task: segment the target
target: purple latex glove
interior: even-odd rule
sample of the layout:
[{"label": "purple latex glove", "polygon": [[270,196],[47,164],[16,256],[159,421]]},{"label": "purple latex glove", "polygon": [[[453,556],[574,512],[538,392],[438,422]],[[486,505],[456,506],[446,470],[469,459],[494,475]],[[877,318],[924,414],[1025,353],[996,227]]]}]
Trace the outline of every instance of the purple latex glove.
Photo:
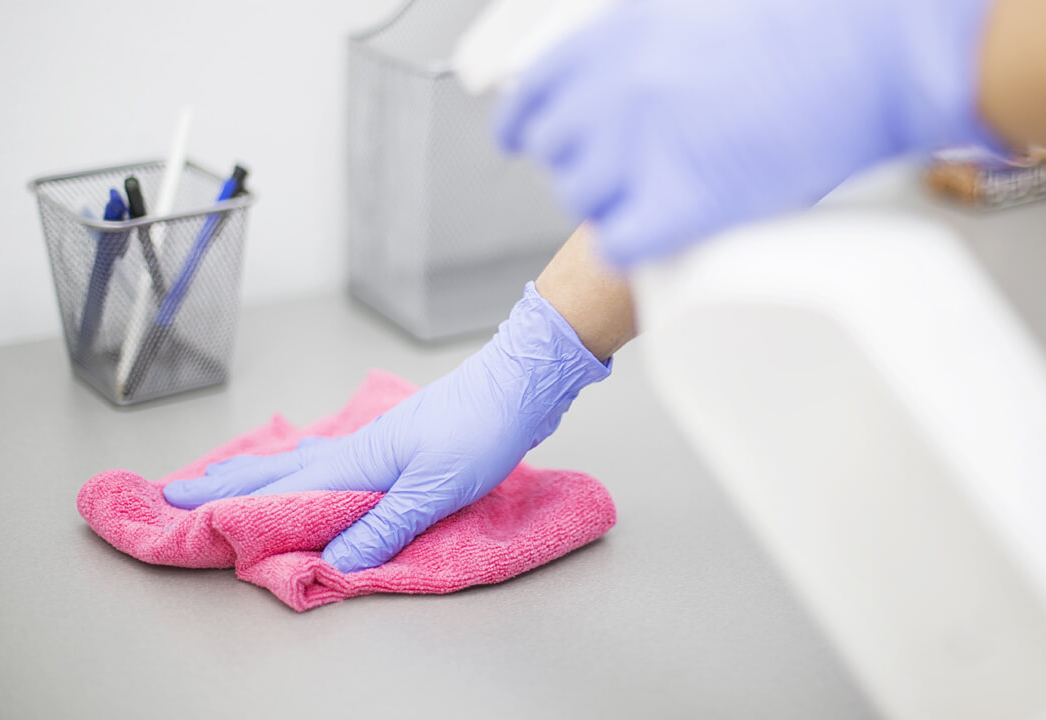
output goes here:
[{"label": "purple latex glove", "polygon": [[674,250],[735,223],[810,206],[854,172],[887,157],[942,145],[990,142],[975,113],[977,51],[990,0],[649,0],[620,3],[537,61],[501,103],[496,132],[505,150],[529,154],[549,168],[558,197],[577,218],[595,222],[599,250],[619,268]]},{"label": "purple latex glove", "polygon": [[582,388],[610,375],[610,363],[600,363],[581,343],[573,329],[530,285],[491,341],[452,372],[429,385],[350,436],[304,439],[296,450],[272,456],[240,456],[209,466],[203,478],[169,483],[163,491],[170,504],[191,509],[211,500],[247,494],[262,495],[316,490],[368,490],[388,493],[372,510],[334,539],[323,552],[323,559],[345,573],[377,566],[389,560],[426,528],[491,491],[506,478],[527,452],[555,430],[561,417]]}]

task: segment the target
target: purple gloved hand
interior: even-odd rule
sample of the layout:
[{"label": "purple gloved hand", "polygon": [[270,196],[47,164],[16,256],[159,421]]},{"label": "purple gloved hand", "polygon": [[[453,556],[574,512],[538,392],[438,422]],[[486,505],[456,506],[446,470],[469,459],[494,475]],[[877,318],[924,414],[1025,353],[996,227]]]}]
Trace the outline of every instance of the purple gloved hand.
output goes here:
[{"label": "purple gloved hand", "polygon": [[594,221],[599,250],[619,267],[675,251],[729,225],[810,206],[854,172],[887,157],[942,145],[990,142],[975,113],[978,51],[989,0],[647,0],[622,2],[552,50],[525,73],[500,108],[496,134],[505,150],[528,154],[549,168],[558,197],[577,219]]},{"label": "purple gloved hand", "polygon": [[583,387],[609,376],[611,363],[602,364],[582,344],[573,329],[529,283],[522,298],[490,342],[451,373],[430,384],[352,435],[338,438],[310,438],[302,441],[296,450],[267,457],[240,456],[209,466],[203,478],[172,482],[163,489],[167,501],[176,507],[193,508],[211,500],[249,494],[259,495],[319,490],[363,490],[387,492],[373,509],[328,544],[322,558],[345,573],[386,563],[427,527],[485,495],[502,482],[526,454],[559,426],[560,418]]}]

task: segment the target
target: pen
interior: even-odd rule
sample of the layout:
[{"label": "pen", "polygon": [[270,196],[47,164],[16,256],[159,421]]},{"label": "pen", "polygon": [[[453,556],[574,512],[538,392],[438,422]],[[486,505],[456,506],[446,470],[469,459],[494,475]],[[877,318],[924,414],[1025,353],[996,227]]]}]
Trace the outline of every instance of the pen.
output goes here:
[{"label": "pen", "polygon": [[[147,332],[138,355],[134,360],[127,382],[123,388],[123,398],[130,398],[140,384],[173,325],[182,301],[200,265],[213,237],[220,228],[227,216],[223,213],[214,213],[206,217],[204,223],[191,248],[178,276],[161,303],[154,322]],[[244,191],[247,170],[237,165],[231,177],[225,181],[217,198],[217,202],[225,201]]]},{"label": "pen", "polygon": [[[165,291],[164,282],[159,262],[152,243],[149,226],[138,226],[137,234],[152,282],[153,290],[158,302],[163,298]],[[128,201],[128,214],[130,219],[140,218],[146,215],[145,205],[139,182],[136,177],[130,176],[125,179],[124,185]]]},{"label": "pen", "polygon": [[[157,304],[149,291],[150,280],[149,273],[143,271],[138,274],[137,286],[133,296],[134,302],[126,328],[125,337],[121,347],[116,374],[116,396],[124,397],[124,389],[143,337],[150,323],[151,314]],[[161,180],[157,201],[152,209],[153,215],[161,220],[172,212],[178,193],[182,173],[186,164],[186,155],[193,114],[191,107],[185,107],[180,111],[177,126]],[[162,255],[168,222],[161,222],[150,234],[156,255]]]},{"label": "pen", "polygon": [[[81,362],[85,361],[98,330],[113,268],[116,260],[127,251],[128,232],[103,232],[98,235],[94,262],[81,318],[77,356]],[[127,210],[117,189],[110,189],[110,198],[106,205],[103,218],[106,221],[122,221]]]}]

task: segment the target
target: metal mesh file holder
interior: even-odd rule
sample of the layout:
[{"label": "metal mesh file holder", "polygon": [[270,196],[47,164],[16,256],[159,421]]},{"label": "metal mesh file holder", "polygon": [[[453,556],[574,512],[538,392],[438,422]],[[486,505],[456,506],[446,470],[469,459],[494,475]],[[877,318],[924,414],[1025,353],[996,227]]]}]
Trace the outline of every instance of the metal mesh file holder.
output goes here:
[{"label": "metal mesh file holder", "polygon": [[124,179],[133,174],[139,181],[148,208],[155,202],[164,169],[164,162],[147,162],[34,180],[29,187],[37,196],[45,240],[48,249],[66,344],[74,373],[114,404],[130,405],[226,381],[239,306],[239,289],[247,210],[254,198],[247,192],[217,206],[213,205],[224,179],[190,162],[184,167],[173,212],[161,218],[146,216],[136,220],[113,222],[100,221],[111,188],[123,189]]},{"label": "metal mesh file holder", "polygon": [[493,98],[467,96],[447,66],[454,43],[487,0],[415,0],[405,3],[388,23],[350,39],[348,132],[349,170],[350,293],[420,339],[429,340],[491,328],[506,317],[526,281],[534,278],[568,236],[573,226],[555,204],[536,167],[502,155],[494,145],[490,110]]}]

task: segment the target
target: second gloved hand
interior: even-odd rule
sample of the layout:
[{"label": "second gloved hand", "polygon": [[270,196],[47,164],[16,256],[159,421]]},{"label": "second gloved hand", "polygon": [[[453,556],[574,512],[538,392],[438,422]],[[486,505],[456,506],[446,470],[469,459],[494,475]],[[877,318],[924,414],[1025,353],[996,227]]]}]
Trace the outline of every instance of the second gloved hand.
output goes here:
[{"label": "second gloved hand", "polygon": [[387,492],[372,510],[334,539],[323,552],[324,559],[345,573],[384,564],[432,524],[482,497],[502,482],[526,454],[556,428],[563,413],[584,386],[609,376],[610,368],[597,360],[581,343],[571,327],[529,283],[524,296],[490,342],[451,373],[430,384],[352,435],[339,438],[311,438],[302,441],[296,450],[267,457],[241,456],[210,466],[203,478],[169,483],[163,491],[170,504],[191,509],[211,500],[247,494],[272,494],[319,490],[366,490]]},{"label": "second gloved hand", "polygon": [[502,103],[497,132],[504,149],[528,154],[548,167],[560,201],[580,220],[593,220],[603,254],[621,268],[674,250],[733,224],[810,206],[854,172],[896,154],[988,140],[975,115],[979,40],[990,0],[625,0],[541,58]]}]

